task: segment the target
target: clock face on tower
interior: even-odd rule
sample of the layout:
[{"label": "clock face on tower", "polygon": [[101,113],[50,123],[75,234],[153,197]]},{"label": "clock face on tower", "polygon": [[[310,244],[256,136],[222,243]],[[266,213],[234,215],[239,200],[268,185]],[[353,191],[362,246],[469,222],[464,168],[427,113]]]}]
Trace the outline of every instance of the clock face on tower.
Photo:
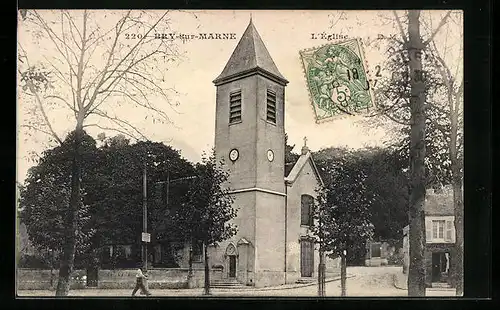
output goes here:
[{"label": "clock face on tower", "polygon": [[239,153],[237,149],[232,149],[229,154],[229,156],[230,160],[234,162],[235,161],[238,159],[239,155]]},{"label": "clock face on tower", "polygon": [[267,157],[270,162],[272,162],[274,159],[274,154],[272,150],[268,150],[267,153]]}]

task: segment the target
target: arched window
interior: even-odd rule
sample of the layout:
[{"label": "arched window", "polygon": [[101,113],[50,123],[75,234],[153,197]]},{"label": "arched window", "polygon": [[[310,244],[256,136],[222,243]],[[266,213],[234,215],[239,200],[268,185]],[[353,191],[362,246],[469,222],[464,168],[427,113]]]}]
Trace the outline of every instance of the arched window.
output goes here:
[{"label": "arched window", "polygon": [[312,196],[304,194],[305,195],[301,195],[301,225],[312,226],[313,222],[313,209],[314,199]]}]

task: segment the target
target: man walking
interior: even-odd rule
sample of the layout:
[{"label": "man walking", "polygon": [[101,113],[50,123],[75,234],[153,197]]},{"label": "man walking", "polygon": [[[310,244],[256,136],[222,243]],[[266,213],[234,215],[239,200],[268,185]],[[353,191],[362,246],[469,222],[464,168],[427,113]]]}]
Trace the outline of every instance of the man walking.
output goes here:
[{"label": "man walking", "polygon": [[145,294],[148,296],[152,295],[151,294],[147,289],[145,285],[147,275],[144,275],[140,267],[137,271],[136,276],[136,285],[132,293],[132,296],[135,296],[135,294],[137,291],[137,290],[141,289],[141,294]]}]

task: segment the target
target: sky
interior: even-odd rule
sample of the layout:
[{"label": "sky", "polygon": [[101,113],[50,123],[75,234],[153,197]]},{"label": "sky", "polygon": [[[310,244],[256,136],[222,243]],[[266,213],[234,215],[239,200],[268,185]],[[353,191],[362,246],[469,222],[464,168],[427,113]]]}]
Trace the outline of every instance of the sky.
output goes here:
[{"label": "sky", "polygon": [[[156,105],[165,111],[174,124],[154,124],[133,107],[124,105],[117,109],[122,116],[142,130],[149,139],[166,143],[181,151],[182,156],[192,161],[200,160],[202,152],[210,150],[214,141],[215,117],[215,96],[216,88],[212,82],[221,72],[247,26],[251,18],[278,69],[289,82],[286,88],[285,107],[285,130],[289,137],[289,143],[296,146],[295,151],[299,152],[305,136],[309,148],[314,151],[331,146],[346,146],[350,148],[361,148],[365,146],[380,146],[390,138],[386,130],[392,126],[367,126],[366,119],[362,116],[337,118],[329,122],[319,124],[315,122],[313,109],[311,104],[298,51],[344,40],[313,39],[311,34],[335,34],[363,40],[367,69],[373,72],[376,65],[382,66],[381,74],[388,74],[383,67],[384,49],[375,39],[380,36],[400,35],[395,25],[393,12],[387,11],[174,11],[167,13],[170,31],[186,34],[211,33],[235,33],[236,40],[174,40],[181,57],[178,61],[158,66],[157,70],[162,70],[167,78],[162,84],[166,89],[176,89],[172,98],[180,104],[174,110],[166,103],[157,100]],[[44,134],[20,131],[18,137],[18,180],[22,181],[33,162],[28,159],[32,152],[39,153],[51,145]],[[20,23],[18,29],[18,40],[33,64],[52,58],[58,60],[57,53],[47,41],[35,39],[37,33],[27,24]],[[56,132],[63,136],[74,126],[70,113],[60,106],[55,106],[47,112]],[[18,98],[18,125],[26,124],[32,117],[34,100],[20,91]],[[92,22],[109,28],[117,21],[113,11],[92,12]],[[42,16],[57,27],[58,12],[41,12]],[[98,68],[103,61],[102,57],[90,59]],[[433,12],[428,15],[438,20],[443,12]],[[95,137],[104,130],[88,130]],[[443,40],[447,35],[437,36],[436,40]],[[114,136],[115,132],[106,132],[106,136]],[[398,12],[401,17],[404,12]]]}]

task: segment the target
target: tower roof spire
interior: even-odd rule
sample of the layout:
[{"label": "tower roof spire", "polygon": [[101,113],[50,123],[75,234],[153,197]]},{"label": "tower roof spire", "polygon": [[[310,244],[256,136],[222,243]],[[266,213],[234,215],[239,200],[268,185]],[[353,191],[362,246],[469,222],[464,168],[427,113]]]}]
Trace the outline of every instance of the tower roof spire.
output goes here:
[{"label": "tower roof spire", "polygon": [[240,40],[227,63],[222,72],[213,82],[217,85],[231,79],[250,72],[254,70],[264,72],[283,84],[289,83],[288,82],[279,71],[269,53],[255,27],[252,21],[252,15],[250,15],[250,20],[248,25]]}]

